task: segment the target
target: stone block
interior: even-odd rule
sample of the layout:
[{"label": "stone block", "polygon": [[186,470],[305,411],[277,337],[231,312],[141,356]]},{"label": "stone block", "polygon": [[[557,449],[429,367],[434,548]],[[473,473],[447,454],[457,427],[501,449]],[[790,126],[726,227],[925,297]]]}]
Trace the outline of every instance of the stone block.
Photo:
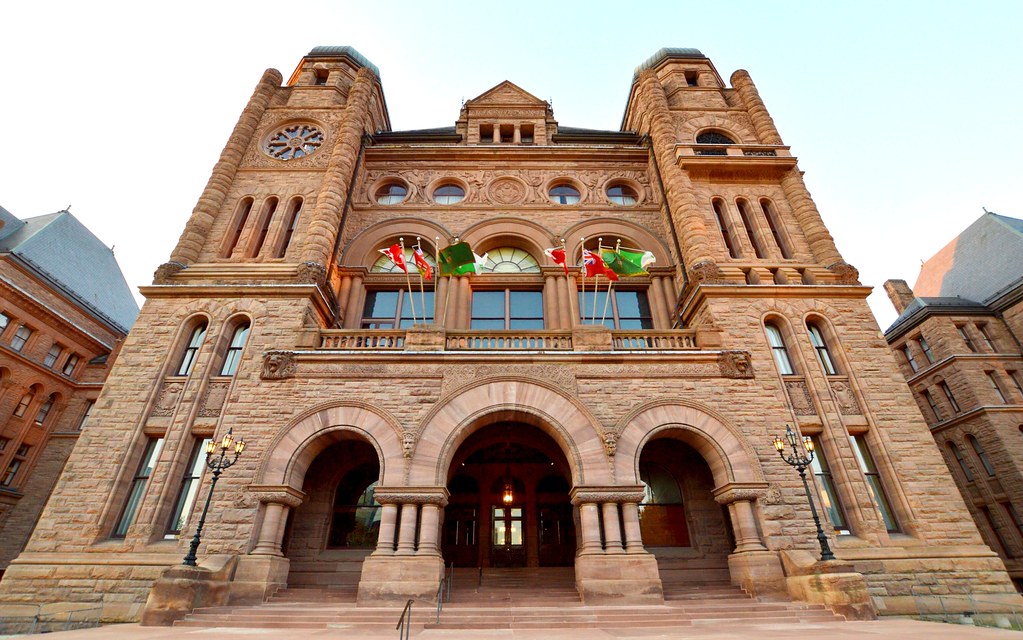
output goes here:
[{"label": "stone block", "polygon": [[663,602],[663,592],[656,558],[648,553],[621,555],[581,555],[576,558],[576,586],[585,604],[659,604]]},{"label": "stone block", "polygon": [[357,604],[370,606],[386,603],[403,603],[409,599],[424,601],[433,601],[444,573],[444,565],[441,556],[368,556],[364,562],[358,589]]}]

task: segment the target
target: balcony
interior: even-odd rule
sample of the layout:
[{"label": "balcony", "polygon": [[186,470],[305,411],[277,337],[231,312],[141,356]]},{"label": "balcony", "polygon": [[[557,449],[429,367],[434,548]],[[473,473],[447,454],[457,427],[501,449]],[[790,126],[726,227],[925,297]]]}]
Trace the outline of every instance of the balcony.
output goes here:
[{"label": "balcony", "polygon": [[780,178],[783,174],[796,166],[796,158],[792,156],[787,146],[773,145],[754,145],[680,144],[675,147],[676,161],[680,167],[695,177],[710,178],[763,177]]}]

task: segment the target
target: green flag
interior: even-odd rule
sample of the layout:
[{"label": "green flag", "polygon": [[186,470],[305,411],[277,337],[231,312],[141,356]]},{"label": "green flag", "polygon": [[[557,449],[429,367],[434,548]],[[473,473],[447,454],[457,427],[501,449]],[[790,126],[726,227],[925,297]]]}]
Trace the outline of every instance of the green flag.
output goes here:
[{"label": "green flag", "polygon": [[[467,242],[461,242],[449,246],[439,252],[439,267],[441,276],[461,275],[474,272],[475,256]],[[470,269],[463,271],[460,270],[468,265]]]},{"label": "green flag", "polygon": [[600,252],[602,260],[613,271],[620,276],[626,277],[648,275],[646,267],[655,262],[655,258],[652,252],[623,249],[617,251],[602,248]]}]

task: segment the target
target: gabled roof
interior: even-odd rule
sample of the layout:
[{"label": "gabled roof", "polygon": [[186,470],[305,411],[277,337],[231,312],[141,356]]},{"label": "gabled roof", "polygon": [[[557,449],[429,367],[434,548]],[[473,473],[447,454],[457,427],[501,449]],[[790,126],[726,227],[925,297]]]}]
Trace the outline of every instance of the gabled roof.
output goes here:
[{"label": "gabled roof", "polygon": [[0,253],[12,254],[37,273],[64,291],[74,301],[126,334],[140,311],[111,250],[106,246],[71,214],[65,211],[19,220],[4,211],[19,224],[14,232],[4,235],[8,225],[6,216],[4,229],[0,229]]},{"label": "gabled roof", "polygon": [[482,94],[466,102],[466,106],[515,105],[519,106],[532,105],[546,107],[547,102],[538,98],[510,81],[505,80]]}]

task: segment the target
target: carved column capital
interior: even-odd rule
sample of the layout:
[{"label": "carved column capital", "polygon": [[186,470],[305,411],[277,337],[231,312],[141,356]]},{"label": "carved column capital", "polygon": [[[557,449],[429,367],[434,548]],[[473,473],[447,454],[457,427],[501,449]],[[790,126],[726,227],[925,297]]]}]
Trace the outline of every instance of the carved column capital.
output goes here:
[{"label": "carved column capital", "polygon": [[624,485],[626,486],[581,486],[573,488],[570,494],[572,504],[577,506],[584,503],[641,503],[645,495],[643,486]]},{"label": "carved column capital", "polygon": [[447,506],[449,493],[446,487],[405,487],[397,486],[385,487],[377,486],[374,491],[374,497],[380,504],[434,504],[442,507]]},{"label": "carved column capital", "polygon": [[717,488],[712,491],[715,500],[718,504],[725,505],[739,501],[753,501],[763,497],[766,493],[768,487],[768,483],[730,483]]},{"label": "carved column capital", "polygon": [[269,504],[273,503],[285,505],[292,508],[295,508],[302,504],[307,496],[307,494],[288,485],[248,485],[249,492],[257,498],[260,502]]}]

